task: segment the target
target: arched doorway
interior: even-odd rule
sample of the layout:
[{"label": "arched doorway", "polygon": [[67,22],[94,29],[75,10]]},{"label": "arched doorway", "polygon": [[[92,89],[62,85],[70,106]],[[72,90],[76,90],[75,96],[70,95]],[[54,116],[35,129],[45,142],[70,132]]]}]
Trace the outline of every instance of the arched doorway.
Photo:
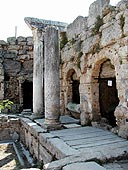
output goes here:
[{"label": "arched doorway", "polygon": [[101,65],[99,75],[99,101],[101,117],[105,117],[110,122],[108,123],[114,127],[115,125],[116,127],[116,122],[114,114],[115,108],[118,106],[119,102],[118,95],[116,87],[116,83],[115,70],[114,66],[111,64],[110,60],[105,60]]},{"label": "arched doorway", "polygon": [[67,78],[68,86],[67,90],[68,88],[67,94],[68,100],[66,101],[78,104],[80,104],[80,100],[79,87],[80,82],[75,71],[75,69],[74,71],[73,69],[69,71],[67,75],[68,75]]},{"label": "arched doorway", "polygon": [[32,111],[33,107],[33,82],[32,82],[25,80],[23,84],[22,83],[23,97],[23,109],[31,109]]}]

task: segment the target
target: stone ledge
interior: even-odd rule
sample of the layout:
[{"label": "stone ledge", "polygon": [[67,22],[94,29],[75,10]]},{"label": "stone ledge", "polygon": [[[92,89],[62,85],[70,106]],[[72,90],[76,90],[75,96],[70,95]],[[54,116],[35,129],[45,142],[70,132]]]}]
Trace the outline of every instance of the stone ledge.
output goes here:
[{"label": "stone ledge", "polygon": [[107,169],[94,162],[86,162],[84,163],[76,163],[68,165],[62,168],[62,170],[77,170],[75,169],[79,170],[77,169],[82,170],[105,170]]}]

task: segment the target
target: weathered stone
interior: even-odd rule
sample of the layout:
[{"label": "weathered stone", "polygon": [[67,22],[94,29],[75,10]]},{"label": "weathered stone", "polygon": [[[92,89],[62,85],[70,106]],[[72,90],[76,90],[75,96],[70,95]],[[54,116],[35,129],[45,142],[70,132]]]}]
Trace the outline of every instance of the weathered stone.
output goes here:
[{"label": "weathered stone", "polygon": [[11,59],[15,59],[16,57],[16,53],[9,52],[11,53],[6,53],[4,54],[4,58]]},{"label": "weathered stone", "polygon": [[95,2],[91,4],[89,8],[89,14],[87,22],[88,20],[88,27],[92,26],[96,21],[97,16],[102,16],[102,11],[103,7],[107,6],[108,5],[109,5],[110,0],[95,0],[97,1],[93,1]]},{"label": "weathered stone", "polygon": [[120,128],[123,124],[124,126],[126,122],[126,120],[128,117],[128,111],[127,107],[126,107],[122,105],[118,105],[115,110],[114,114],[116,118],[117,124]]},{"label": "weathered stone", "polygon": [[45,47],[45,60],[44,64],[45,68],[45,96],[45,125],[51,127],[49,126],[56,128],[56,125],[57,127],[59,123],[60,109],[60,91],[59,72],[59,51],[58,36],[58,32],[55,28],[51,27],[48,27],[46,30],[45,39],[44,37]]},{"label": "weathered stone", "polygon": [[36,29],[34,31],[33,29],[34,43],[34,57],[33,74],[33,83],[34,81],[33,86],[33,113],[32,117],[33,119],[37,117],[38,117],[38,118],[43,116],[43,61],[44,63],[43,58],[43,32],[41,30],[37,29]]},{"label": "weathered stone", "polygon": [[90,52],[93,51],[94,47],[98,44],[99,44],[99,37],[97,34],[96,36],[92,36],[84,40],[82,44],[82,50],[84,54],[85,52],[85,54]]},{"label": "weathered stone", "polygon": [[124,19],[125,17],[123,30],[124,31],[124,35],[128,36],[128,9],[126,9],[124,13]]},{"label": "weathered stone", "polygon": [[[101,42],[101,46],[103,47],[113,43],[115,43],[115,41],[122,37],[122,33],[119,22],[117,21],[116,21],[112,23],[111,24],[110,26],[103,29],[102,33]],[[114,31],[111,31],[112,30]]]},{"label": "weathered stone", "polygon": [[53,159],[53,157],[43,146],[39,145],[39,160],[43,160],[44,165],[45,164],[51,162]]},{"label": "weathered stone", "polygon": [[19,45],[9,45],[8,48],[8,50],[19,50],[20,46],[19,48]]},{"label": "weathered stone", "polygon": [[107,169],[94,162],[86,162],[84,163],[76,163],[68,165],[62,168],[62,170],[73,170],[77,169],[84,170],[105,170]]},{"label": "weathered stone", "polygon": [[24,61],[23,63],[23,67],[24,71],[31,72],[32,74],[33,70],[33,60],[27,60],[29,61]]},{"label": "weathered stone", "polygon": [[7,45],[7,44],[4,40],[0,40],[0,45]]},{"label": "weathered stone", "polygon": [[61,31],[64,31],[67,26],[67,23],[60,22],[56,21],[47,20],[35,18],[27,17],[24,18],[24,19],[26,23],[32,30],[36,28],[43,29],[44,29],[48,26],[53,26]]},{"label": "weathered stone", "polygon": [[26,39],[27,38],[20,36],[18,37],[17,38],[18,42],[23,42],[24,41],[25,43]]},{"label": "weathered stone", "polygon": [[18,62],[14,60],[9,59],[5,59],[4,61],[4,65],[5,71],[9,74],[13,73],[16,74],[19,72],[20,72],[21,68],[21,64]]},{"label": "weathered stone", "polygon": [[119,136],[123,138],[128,139],[128,124],[127,123],[124,125],[120,126],[118,133]]},{"label": "weathered stone", "polygon": [[26,38],[27,40],[27,45],[33,45],[33,37],[28,37]]},{"label": "weathered stone", "polygon": [[14,37],[9,37],[8,39],[7,37],[7,42],[12,45],[15,45],[16,43],[16,38]]},{"label": "weathered stone", "polygon": [[122,10],[120,11],[127,9],[128,5],[128,1],[126,0],[122,0],[118,2],[117,7],[118,8],[120,9],[118,10]]},{"label": "weathered stone", "polygon": [[87,18],[80,16],[79,16],[72,22],[74,23],[69,24],[67,28],[67,37],[70,41],[71,40],[74,38],[78,37],[81,33],[81,32],[86,30],[87,28]]}]

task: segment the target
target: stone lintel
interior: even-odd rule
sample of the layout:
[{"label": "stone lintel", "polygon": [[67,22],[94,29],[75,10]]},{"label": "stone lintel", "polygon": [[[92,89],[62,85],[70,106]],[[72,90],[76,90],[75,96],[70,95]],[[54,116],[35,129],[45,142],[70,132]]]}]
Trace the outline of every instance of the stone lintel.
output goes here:
[{"label": "stone lintel", "polygon": [[61,22],[57,21],[54,21],[41,19],[29,17],[25,17],[24,20],[26,23],[30,28],[32,30],[36,28],[43,30],[46,30],[44,29],[48,26],[53,26],[57,29],[61,31],[65,31],[67,27],[68,24],[66,23]]}]

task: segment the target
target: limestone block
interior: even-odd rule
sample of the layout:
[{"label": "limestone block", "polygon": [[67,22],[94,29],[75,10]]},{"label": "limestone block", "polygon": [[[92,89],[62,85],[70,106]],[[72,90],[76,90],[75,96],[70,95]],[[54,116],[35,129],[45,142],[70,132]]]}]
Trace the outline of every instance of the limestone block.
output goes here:
[{"label": "limestone block", "polygon": [[27,44],[27,42],[25,41],[22,41],[18,42],[18,45],[22,45],[22,46]]},{"label": "limestone block", "polygon": [[90,5],[89,10],[89,14],[87,22],[88,20],[88,27],[92,26],[96,21],[97,16],[101,15],[100,16],[102,15],[102,11],[103,7],[107,6],[108,5],[109,5],[110,0],[97,0],[95,1]]},{"label": "limestone block", "polygon": [[105,170],[107,169],[101,166],[95,162],[83,162],[85,163],[79,162],[81,163],[76,163],[68,165],[63,167],[62,170],[79,170],[77,169],[82,170]]},{"label": "limestone block", "polygon": [[12,45],[15,45],[16,43],[16,38],[14,37],[9,37],[8,39],[7,37],[7,42]]},{"label": "limestone block", "polygon": [[119,128],[118,135],[123,138],[128,139],[128,123],[124,124],[126,125],[123,125]]},{"label": "limestone block", "polygon": [[18,53],[20,55],[26,54],[26,49],[22,49],[24,50],[19,50]]},{"label": "limestone block", "polygon": [[20,46],[18,45],[9,45],[8,48],[8,50],[19,50]]},{"label": "limestone block", "polygon": [[116,118],[117,124],[120,128],[123,124],[124,126],[126,122],[126,119],[128,119],[128,111],[127,107],[126,107],[122,105],[118,105],[115,110],[114,115]]},{"label": "limestone block", "polygon": [[11,49],[7,52],[11,53],[15,53],[17,55],[18,54],[18,50],[15,50]]},{"label": "limestone block", "polygon": [[0,45],[7,45],[7,44],[4,40],[0,40]]},{"label": "limestone block", "polygon": [[34,126],[29,127],[29,130],[32,135],[37,138],[39,135],[39,133],[42,133],[46,131],[41,127],[36,124],[32,125]]},{"label": "limestone block", "polygon": [[4,54],[4,58],[11,59],[11,58],[14,59],[16,58],[16,53],[8,52]]},{"label": "limestone block", "polygon": [[31,48],[30,47],[29,45],[26,45],[22,46],[24,51],[26,52],[27,51]]},{"label": "limestone block", "polygon": [[113,43],[118,39],[122,37],[122,32],[120,26],[119,21],[114,21],[116,22],[112,22],[111,25],[103,29],[102,33],[101,42],[101,46],[103,47]]},{"label": "limestone block", "polygon": [[64,50],[61,54],[62,63],[63,62],[67,62],[73,60],[75,55],[76,55],[74,49],[70,47],[66,46],[64,49]]},{"label": "limestone block", "polygon": [[103,17],[103,23],[106,23],[104,24],[111,22],[114,17],[115,19],[116,15],[116,11],[113,11],[107,14],[107,15]]},{"label": "limestone block", "polygon": [[80,16],[79,16],[72,22],[74,23],[69,24],[67,28],[67,36],[68,40],[70,40],[77,37],[80,33],[81,34],[82,31],[87,29],[87,18]]},{"label": "limestone block", "polygon": [[128,9],[126,9],[124,13],[124,16],[125,18],[123,30],[124,30],[124,35],[128,36]]},{"label": "limestone block", "polygon": [[5,59],[4,61],[4,65],[5,71],[9,73],[13,73],[17,74],[21,69],[21,64],[18,62],[14,60],[9,59]]},{"label": "limestone block", "polygon": [[39,160],[43,160],[44,165],[45,164],[51,162],[53,160],[53,156],[41,145],[39,145]]},{"label": "limestone block", "polygon": [[30,149],[31,147],[33,151],[31,152],[33,152],[35,157],[38,159],[39,157],[39,148],[38,150],[39,146],[38,139],[35,137],[33,136],[31,137],[32,139],[30,147]]},{"label": "limestone block", "polygon": [[122,58],[127,57],[128,55],[128,46],[124,46],[119,48],[118,49],[118,55]]},{"label": "limestone block", "polygon": [[22,36],[18,36],[20,37],[17,37],[17,41],[19,42],[26,41],[26,38]]},{"label": "limestone block", "polygon": [[93,51],[94,46],[99,43],[99,37],[97,34],[96,36],[92,36],[86,39],[85,38],[85,42],[84,40],[82,44],[82,49],[83,53],[88,53],[92,51]]},{"label": "limestone block", "polygon": [[119,1],[119,2],[116,6],[119,10],[123,11],[123,10],[127,9],[128,5],[128,1],[126,0],[123,0]]},{"label": "limestone block", "polygon": [[33,45],[33,37],[28,37],[26,38],[27,40],[27,45]]},{"label": "limestone block", "polygon": [[30,58],[31,57],[27,54],[22,54],[24,55],[19,55],[18,58],[18,60],[29,60]]}]

